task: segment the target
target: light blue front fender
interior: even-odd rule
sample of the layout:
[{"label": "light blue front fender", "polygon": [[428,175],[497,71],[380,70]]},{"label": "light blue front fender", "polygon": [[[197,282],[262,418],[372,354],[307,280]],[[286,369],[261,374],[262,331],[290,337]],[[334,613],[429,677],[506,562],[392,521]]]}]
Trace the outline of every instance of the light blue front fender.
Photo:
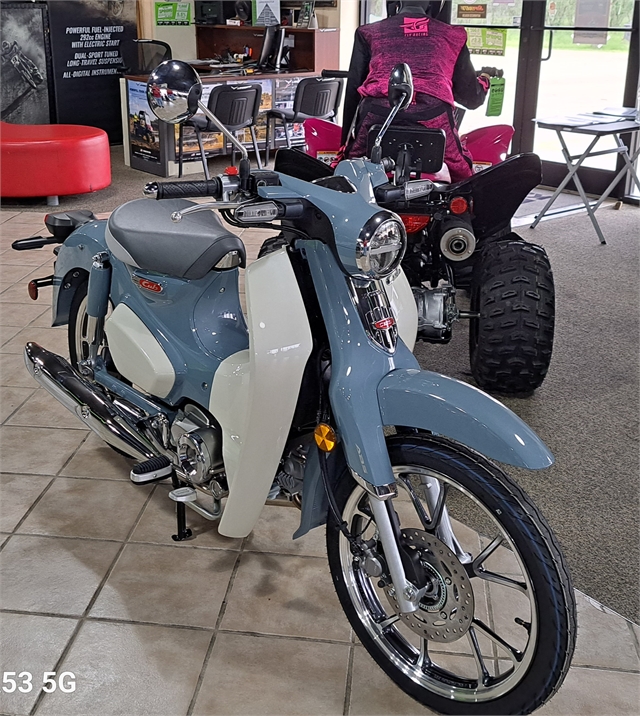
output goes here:
[{"label": "light blue front fender", "polygon": [[390,372],[381,381],[377,390],[383,425],[402,426],[423,429],[459,442],[494,460],[515,466],[536,470],[546,468],[553,464],[554,458],[545,444],[527,424],[500,402],[470,385],[434,372],[411,369],[398,369]]}]

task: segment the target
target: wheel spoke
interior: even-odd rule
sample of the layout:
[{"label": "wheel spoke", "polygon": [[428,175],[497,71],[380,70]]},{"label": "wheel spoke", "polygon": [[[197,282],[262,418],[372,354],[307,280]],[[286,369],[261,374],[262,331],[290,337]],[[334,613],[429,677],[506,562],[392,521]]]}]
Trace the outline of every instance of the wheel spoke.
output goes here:
[{"label": "wheel spoke", "polygon": [[429,530],[432,529],[432,523],[419,497],[414,490],[409,477],[401,474],[400,479],[405,486],[411,498],[414,507],[425,530]]},{"label": "wheel spoke", "polygon": [[473,576],[513,589],[527,596],[529,596],[527,588],[525,583],[485,570],[476,571]]},{"label": "wheel spoke", "polygon": [[477,577],[518,591],[528,596],[526,583],[496,573],[483,568],[482,565],[497,549],[502,544],[504,540],[503,536],[497,536],[473,561],[467,568],[470,577]]},{"label": "wheel spoke", "polygon": [[395,623],[401,619],[400,614],[395,614],[377,623],[377,624],[383,632],[387,628]]},{"label": "wheel spoke", "polygon": [[416,661],[415,666],[422,671],[423,671],[425,667],[431,664],[431,660],[428,653],[428,641],[424,638],[420,640],[420,651],[417,657]]},{"label": "wheel spoke", "polygon": [[495,551],[502,543],[504,541],[503,536],[499,535],[473,560],[472,566],[475,571],[477,571],[490,555],[491,556]]},{"label": "wheel spoke", "polygon": [[449,487],[447,483],[441,483],[437,501],[433,511],[433,515],[431,520],[430,529],[434,530],[438,528],[442,519],[444,513]]},{"label": "wheel spoke", "polygon": [[522,652],[509,644],[479,619],[474,618],[472,622],[473,626],[481,633],[503,648],[508,654],[512,661],[516,664],[520,662],[522,658]]},{"label": "wheel spoke", "polygon": [[491,677],[486,667],[479,645],[476,632],[472,625],[466,633],[472,649],[478,672],[478,685],[482,684],[483,686],[487,686]]}]

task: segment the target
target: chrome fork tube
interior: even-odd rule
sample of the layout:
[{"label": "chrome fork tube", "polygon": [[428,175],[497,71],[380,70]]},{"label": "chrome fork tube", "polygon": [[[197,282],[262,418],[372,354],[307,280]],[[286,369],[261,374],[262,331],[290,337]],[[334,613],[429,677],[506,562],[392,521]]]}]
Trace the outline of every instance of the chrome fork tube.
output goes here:
[{"label": "chrome fork tube", "polygon": [[369,501],[383,548],[385,558],[396,593],[396,597],[399,608],[402,613],[412,613],[418,609],[418,590],[406,578],[395,533],[392,526],[387,505],[388,500],[382,500],[369,494]]}]

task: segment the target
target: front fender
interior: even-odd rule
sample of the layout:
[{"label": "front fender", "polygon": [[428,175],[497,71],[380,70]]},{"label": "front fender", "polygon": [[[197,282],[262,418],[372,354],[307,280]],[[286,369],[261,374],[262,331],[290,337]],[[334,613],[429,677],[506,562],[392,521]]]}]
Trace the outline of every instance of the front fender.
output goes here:
[{"label": "front fender", "polygon": [[384,425],[418,428],[455,440],[495,460],[512,465],[536,470],[546,468],[553,464],[554,458],[545,444],[527,424],[500,402],[470,385],[434,372],[411,369],[397,369],[387,374],[380,383],[377,390],[379,403]]}]

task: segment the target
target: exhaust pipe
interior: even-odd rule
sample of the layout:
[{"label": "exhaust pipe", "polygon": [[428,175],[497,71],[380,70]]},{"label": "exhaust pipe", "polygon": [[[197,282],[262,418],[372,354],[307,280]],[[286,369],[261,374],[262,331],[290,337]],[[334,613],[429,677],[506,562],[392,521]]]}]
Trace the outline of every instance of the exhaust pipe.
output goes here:
[{"label": "exhaust pipe", "polygon": [[26,367],[36,381],[102,439],[109,444],[127,454],[142,461],[155,457],[158,453],[153,447],[151,442],[141,434],[123,410],[104,396],[89,382],[73,369],[68,361],[32,342],[25,345],[24,354]]}]

